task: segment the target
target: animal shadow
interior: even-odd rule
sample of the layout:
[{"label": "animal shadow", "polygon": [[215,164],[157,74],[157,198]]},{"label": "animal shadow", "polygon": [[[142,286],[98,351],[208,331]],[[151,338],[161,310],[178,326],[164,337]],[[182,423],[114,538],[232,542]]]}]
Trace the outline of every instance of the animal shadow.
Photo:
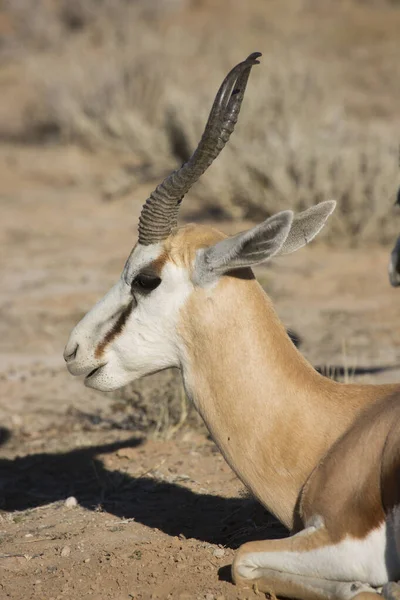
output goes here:
[{"label": "animal shadow", "polygon": [[216,495],[197,493],[176,483],[162,481],[149,477],[137,477],[118,471],[109,471],[96,455],[114,452],[121,448],[138,446],[144,441],[133,438],[125,441],[74,450],[63,454],[42,453],[9,459],[0,459],[0,510],[8,511],[24,510],[63,500],[72,495],[76,497],[80,505],[90,510],[96,510],[100,506],[105,511],[121,518],[131,518],[151,528],[157,528],[172,536],[181,536],[235,548],[245,541],[282,537],[288,534],[284,528],[252,498],[245,497],[227,498]]}]

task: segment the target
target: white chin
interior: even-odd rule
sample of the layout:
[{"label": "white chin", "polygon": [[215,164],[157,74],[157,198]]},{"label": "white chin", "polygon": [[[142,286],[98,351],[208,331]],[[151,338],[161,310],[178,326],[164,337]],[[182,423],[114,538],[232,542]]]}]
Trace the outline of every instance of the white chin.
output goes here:
[{"label": "white chin", "polygon": [[105,373],[99,372],[90,377],[86,377],[84,382],[86,387],[92,388],[94,390],[99,390],[99,392],[111,392],[117,390],[125,385],[125,382],[120,382],[113,378],[108,376]]},{"label": "white chin", "polygon": [[129,382],[124,378],[120,379],[107,373],[106,365],[97,371],[93,375],[85,377],[84,383],[86,387],[105,392],[113,391],[119,389],[125,385]]}]

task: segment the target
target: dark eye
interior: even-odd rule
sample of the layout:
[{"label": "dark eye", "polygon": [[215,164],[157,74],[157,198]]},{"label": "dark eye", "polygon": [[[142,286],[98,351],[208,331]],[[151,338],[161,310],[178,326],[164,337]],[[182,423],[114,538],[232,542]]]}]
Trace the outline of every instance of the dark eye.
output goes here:
[{"label": "dark eye", "polygon": [[132,291],[144,292],[148,292],[153,290],[159,286],[162,280],[158,277],[150,274],[141,273],[136,276],[131,285]]}]

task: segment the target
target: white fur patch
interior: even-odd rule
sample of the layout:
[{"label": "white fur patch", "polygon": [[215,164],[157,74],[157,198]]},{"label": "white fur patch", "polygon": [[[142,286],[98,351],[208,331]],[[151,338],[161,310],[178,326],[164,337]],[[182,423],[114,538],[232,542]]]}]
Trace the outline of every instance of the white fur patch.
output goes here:
[{"label": "white fur patch", "polygon": [[147,246],[139,245],[141,244],[136,245],[127,260],[123,270],[122,277],[126,283],[130,284],[133,279],[143,268],[151,263],[159,257],[163,248],[161,243],[158,243]]},{"label": "white fur patch", "polygon": [[[377,586],[383,585],[390,580],[397,579],[400,574],[400,567],[393,541],[390,524],[383,523],[381,527],[373,530],[363,539],[357,539],[348,537],[335,545],[329,545],[308,551],[300,552],[283,551],[279,552],[261,552],[244,554],[237,566],[238,574],[244,578],[255,579],[262,577],[264,568],[305,576],[338,581],[358,581]],[[316,529],[312,527],[306,530],[312,535],[311,529]],[[301,531],[299,535],[305,535]]]}]

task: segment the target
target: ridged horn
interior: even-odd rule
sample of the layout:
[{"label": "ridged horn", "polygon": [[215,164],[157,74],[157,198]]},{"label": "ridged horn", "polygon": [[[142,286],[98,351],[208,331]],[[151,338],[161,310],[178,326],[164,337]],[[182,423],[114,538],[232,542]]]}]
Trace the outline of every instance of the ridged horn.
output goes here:
[{"label": "ridged horn", "polygon": [[183,198],[190,188],[199,178],[217,157],[229,139],[237,121],[249,76],[252,66],[259,63],[258,59],[262,53],[256,52],[249,55],[247,59],[234,67],[225,78],[217,93],[202,137],[196,149],[190,159],[164,179],[151,194],[143,206],[139,220],[139,233],[138,242],[143,245],[150,245],[167,238],[177,223],[177,217],[180,204]]}]

